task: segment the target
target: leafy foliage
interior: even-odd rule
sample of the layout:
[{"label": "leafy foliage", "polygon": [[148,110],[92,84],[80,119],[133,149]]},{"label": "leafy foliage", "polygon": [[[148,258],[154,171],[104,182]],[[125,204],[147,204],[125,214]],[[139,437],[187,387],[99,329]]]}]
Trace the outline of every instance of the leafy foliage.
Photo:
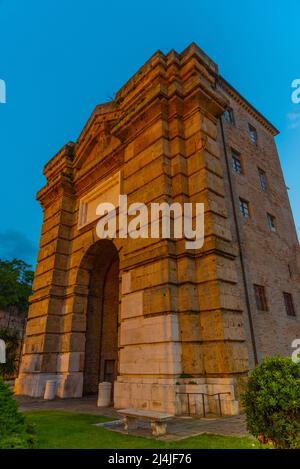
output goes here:
[{"label": "leafy foliage", "polygon": [[18,411],[18,406],[8,385],[6,385],[0,376],[0,449],[32,448],[34,444],[33,428],[28,424],[23,414]]},{"label": "leafy foliage", "polygon": [[248,381],[246,391],[243,396],[243,402],[245,406],[247,422],[247,427],[250,433],[264,442],[271,441],[276,448],[300,448],[300,363],[294,363],[290,357],[284,357],[277,356],[265,358],[262,363],[253,370]]},{"label": "leafy foliage", "polygon": [[12,331],[5,329],[0,329],[0,339],[4,340],[6,347],[6,363],[0,363],[0,376],[3,376],[3,378],[7,379],[13,376],[16,371],[16,356],[20,341],[18,331]]},{"label": "leafy foliage", "polygon": [[10,307],[15,307],[22,313],[26,313],[28,306],[28,298],[32,292],[32,285],[34,273],[28,264],[21,260],[14,259],[12,260],[0,260],[0,308],[5,310]]}]

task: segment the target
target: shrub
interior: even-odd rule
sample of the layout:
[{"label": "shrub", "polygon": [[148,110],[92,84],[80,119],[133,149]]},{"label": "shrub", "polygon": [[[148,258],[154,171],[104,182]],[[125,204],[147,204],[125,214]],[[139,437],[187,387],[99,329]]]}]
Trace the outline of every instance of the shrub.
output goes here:
[{"label": "shrub", "polygon": [[11,391],[8,385],[6,385],[0,376],[0,449],[32,448],[34,444],[33,430],[27,423],[23,414],[19,412],[17,403],[14,399]]},{"label": "shrub", "polygon": [[242,395],[242,400],[245,406],[247,427],[251,434],[258,438],[262,442],[272,442],[276,448],[300,448],[300,363],[295,363],[288,357],[282,357],[277,356],[265,358],[262,363],[251,372],[246,388],[246,392]]}]

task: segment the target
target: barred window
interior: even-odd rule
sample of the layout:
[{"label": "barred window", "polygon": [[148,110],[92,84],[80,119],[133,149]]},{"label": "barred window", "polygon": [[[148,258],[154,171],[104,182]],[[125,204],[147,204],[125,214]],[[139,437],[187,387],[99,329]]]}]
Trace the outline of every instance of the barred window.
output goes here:
[{"label": "barred window", "polygon": [[292,295],[289,293],[285,292],[283,293],[285,305],[286,310],[287,314],[287,315],[292,316],[296,316]]},{"label": "barred window", "polygon": [[250,124],[248,124],[249,136],[251,142],[255,144],[257,143],[257,132],[255,127],[254,127]]},{"label": "barred window", "polygon": [[232,167],[235,172],[239,174],[242,174],[243,170],[242,169],[241,159],[239,154],[236,151],[232,150]]},{"label": "barred window", "polygon": [[234,113],[232,108],[230,107],[229,107],[225,110],[224,115],[224,117],[227,122],[233,125],[235,125]]},{"label": "barred window", "polygon": [[255,284],[254,287],[255,296],[257,309],[261,311],[268,311],[268,307],[265,289],[265,287],[260,285]]},{"label": "barred window", "polygon": [[274,232],[276,232],[276,223],[275,219],[276,220],[274,216],[268,213],[267,214],[267,218],[269,229]]},{"label": "barred window", "polygon": [[250,214],[249,203],[245,200],[240,198],[239,200],[240,206],[240,210],[242,215],[246,218],[250,218]]},{"label": "barred window", "polygon": [[265,191],[267,191],[268,188],[267,187],[266,175],[265,171],[260,168],[258,168],[259,178],[261,188]]}]

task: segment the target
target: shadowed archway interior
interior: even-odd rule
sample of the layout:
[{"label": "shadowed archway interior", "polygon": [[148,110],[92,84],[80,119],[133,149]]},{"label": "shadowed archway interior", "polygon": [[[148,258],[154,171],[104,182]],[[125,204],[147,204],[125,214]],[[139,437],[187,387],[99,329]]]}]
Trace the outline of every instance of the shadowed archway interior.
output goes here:
[{"label": "shadowed archway interior", "polygon": [[117,375],[118,349],[118,320],[119,298],[119,259],[118,252],[112,241],[106,240],[100,240],[93,245],[84,256],[82,268],[88,271],[89,279],[87,310],[85,353],[83,393],[86,395],[97,394],[99,383],[105,381],[113,383]]}]

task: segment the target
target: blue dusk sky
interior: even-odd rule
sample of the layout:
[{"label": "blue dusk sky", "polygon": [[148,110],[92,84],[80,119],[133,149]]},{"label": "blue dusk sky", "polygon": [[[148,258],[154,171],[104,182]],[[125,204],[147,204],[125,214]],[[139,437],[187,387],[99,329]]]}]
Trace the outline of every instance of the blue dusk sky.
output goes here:
[{"label": "blue dusk sky", "polygon": [[0,105],[0,142],[1,172],[0,191],[2,208],[0,230],[0,258],[17,257],[35,265],[43,211],[35,200],[35,194],[45,183],[42,171],[44,164],[69,140],[75,141],[96,104],[106,102],[158,48],[166,54],[171,48],[180,52],[192,42],[196,42],[219,66],[220,73],[281,131],[276,139],[297,228],[300,233],[299,187],[300,183],[299,143],[300,139],[300,104],[293,104],[291,98],[291,82],[300,76],[299,1],[253,0],[249,2],[208,0],[178,1],[118,1],[110,2],[99,0],[0,0],[0,78],[7,83],[7,103]]}]

